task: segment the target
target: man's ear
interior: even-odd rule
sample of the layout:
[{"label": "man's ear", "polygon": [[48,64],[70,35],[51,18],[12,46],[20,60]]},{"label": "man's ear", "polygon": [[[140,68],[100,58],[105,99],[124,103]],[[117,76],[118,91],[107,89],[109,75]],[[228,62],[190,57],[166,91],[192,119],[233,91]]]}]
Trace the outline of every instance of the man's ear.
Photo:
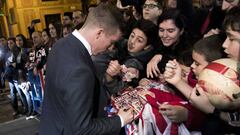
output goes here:
[{"label": "man's ear", "polygon": [[102,28],[98,28],[96,34],[96,39],[100,38],[104,33],[103,29]]}]

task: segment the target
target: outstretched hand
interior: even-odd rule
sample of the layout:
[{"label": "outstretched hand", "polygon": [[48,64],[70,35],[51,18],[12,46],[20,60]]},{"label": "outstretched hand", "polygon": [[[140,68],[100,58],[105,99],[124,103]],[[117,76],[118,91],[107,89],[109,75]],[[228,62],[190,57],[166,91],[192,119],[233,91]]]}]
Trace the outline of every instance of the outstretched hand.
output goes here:
[{"label": "outstretched hand", "polygon": [[179,64],[176,60],[170,60],[166,65],[164,75],[164,77],[167,82],[172,84],[175,85],[180,81],[182,77],[181,78],[182,70]]},{"label": "outstretched hand", "polygon": [[162,55],[155,55],[150,61],[149,63],[148,61],[147,67],[147,71],[146,69],[147,73],[147,77],[149,78],[153,78],[154,76],[157,77],[160,73],[160,71],[158,67],[158,63],[161,61],[162,57]]},{"label": "outstretched hand", "polygon": [[121,72],[121,68],[122,69],[120,64],[119,64],[118,60],[114,60],[110,61],[110,62],[106,71],[106,73],[112,77],[113,77],[117,75]]},{"label": "outstretched hand", "polygon": [[159,109],[161,114],[165,116],[170,120],[173,122],[178,123],[182,122],[187,121],[188,117],[188,111],[185,107],[178,105],[171,105],[167,104],[164,104],[160,105]]},{"label": "outstretched hand", "polygon": [[133,108],[129,107],[130,108],[123,108],[119,109],[118,114],[123,120],[124,124],[125,125],[133,121],[134,119],[134,114],[133,110],[134,112]]}]

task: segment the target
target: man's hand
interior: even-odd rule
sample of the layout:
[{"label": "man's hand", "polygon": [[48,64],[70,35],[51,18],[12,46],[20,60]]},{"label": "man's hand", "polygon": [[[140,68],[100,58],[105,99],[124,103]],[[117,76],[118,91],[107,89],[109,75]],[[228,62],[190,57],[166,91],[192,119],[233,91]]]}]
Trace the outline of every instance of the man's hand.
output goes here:
[{"label": "man's hand", "polygon": [[123,124],[125,125],[133,121],[134,119],[134,117],[133,108],[129,107],[131,108],[125,108],[119,109],[118,114],[123,120],[124,123]]}]

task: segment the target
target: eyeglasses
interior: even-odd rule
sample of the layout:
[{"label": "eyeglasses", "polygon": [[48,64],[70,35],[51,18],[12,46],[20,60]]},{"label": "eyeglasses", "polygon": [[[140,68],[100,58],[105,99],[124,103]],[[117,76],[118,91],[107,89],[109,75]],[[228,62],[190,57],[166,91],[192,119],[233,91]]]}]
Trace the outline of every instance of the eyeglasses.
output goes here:
[{"label": "eyeglasses", "polygon": [[152,4],[145,4],[144,3],[143,8],[147,8],[152,9],[156,7],[160,7],[158,5]]}]

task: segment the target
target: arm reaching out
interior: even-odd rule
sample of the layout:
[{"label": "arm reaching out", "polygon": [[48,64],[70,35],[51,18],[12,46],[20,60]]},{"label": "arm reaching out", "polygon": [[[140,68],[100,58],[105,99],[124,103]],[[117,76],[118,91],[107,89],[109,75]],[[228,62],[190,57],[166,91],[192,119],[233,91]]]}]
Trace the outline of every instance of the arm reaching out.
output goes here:
[{"label": "arm reaching out", "polygon": [[153,78],[154,76],[158,76],[159,73],[160,75],[160,71],[158,67],[158,63],[161,61],[162,57],[162,55],[158,54],[160,55],[156,55],[148,62],[147,67],[147,71],[146,69],[147,73],[147,77],[149,78],[149,77]]},{"label": "arm reaching out", "polygon": [[169,83],[175,85],[176,85],[181,81],[183,80],[181,78],[182,70],[179,64],[176,60],[170,60],[166,65],[164,75],[165,80]]},{"label": "arm reaching out", "polygon": [[108,82],[112,81],[113,80],[112,76],[113,77],[117,75],[121,72],[121,68],[122,69],[120,64],[119,64],[118,60],[113,60],[111,61],[110,61],[109,65],[106,71],[106,78]]}]

